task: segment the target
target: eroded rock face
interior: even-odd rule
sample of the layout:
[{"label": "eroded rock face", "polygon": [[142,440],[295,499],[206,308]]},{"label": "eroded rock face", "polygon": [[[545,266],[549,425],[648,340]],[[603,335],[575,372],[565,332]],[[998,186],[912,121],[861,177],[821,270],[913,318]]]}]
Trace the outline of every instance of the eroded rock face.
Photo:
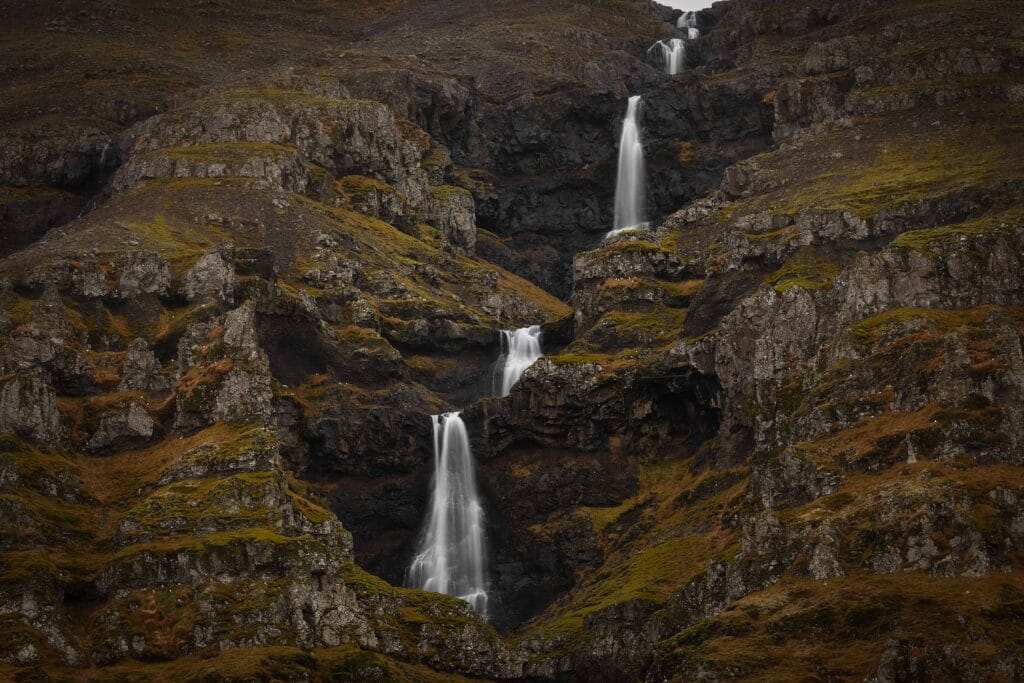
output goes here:
[{"label": "eroded rock face", "polygon": [[[179,343],[179,370],[184,374],[178,382],[177,411],[174,427],[181,431],[189,431],[219,421],[255,421],[266,424],[273,423],[274,410],[272,406],[271,373],[267,355],[259,345],[255,322],[256,302],[250,298],[238,308],[220,317],[191,325]],[[219,337],[221,344],[209,344]]]},{"label": "eroded rock face", "polygon": [[115,262],[115,267],[120,275],[117,285],[117,294],[120,298],[129,299],[145,294],[164,296],[170,291],[170,275],[168,265],[158,254],[150,252],[133,252],[122,256]]},{"label": "eroded rock face", "polygon": [[[794,362],[835,364],[861,357],[863,351],[842,339],[842,331],[859,321],[888,310],[927,307],[965,308],[1006,303],[1013,298],[1020,266],[1013,261],[1019,234],[1011,231],[1010,235],[978,238],[992,254],[983,264],[971,259],[962,259],[950,251],[924,254],[912,250],[894,249],[860,257],[828,288],[810,291],[797,286],[781,295],[765,286],[742,301],[721,323],[717,334],[697,343],[685,342],[673,350],[709,373],[714,363],[714,374],[723,379],[726,386],[745,387],[733,395],[735,401],[755,390],[761,393],[762,414],[750,427],[758,447],[769,448],[780,444],[779,419],[763,409],[768,403],[765,381],[779,391],[781,378],[794,369]],[[950,392],[950,373],[937,378],[926,392],[899,389],[894,409],[918,410],[931,401],[953,396],[984,395],[987,391],[963,373],[958,378],[963,384]],[[800,431],[785,433],[785,439],[800,435],[809,438],[832,429],[819,413],[787,423]],[[1010,372],[997,381],[1016,393],[1016,372]],[[1016,427],[1008,423],[1006,429],[1012,440],[1020,440]],[[1006,348],[1014,355],[1020,342],[1010,342]],[[908,379],[903,386],[917,386]],[[1015,457],[1009,454],[983,457]],[[878,377],[882,383],[894,379]],[[948,356],[951,367],[957,362]]]},{"label": "eroded rock face", "polygon": [[317,181],[293,151],[286,149],[271,149],[263,156],[257,148],[252,154],[239,158],[204,158],[200,155],[206,150],[201,147],[196,150],[196,156],[188,156],[188,147],[180,157],[174,153],[163,153],[159,150],[130,157],[127,163],[120,167],[108,186],[111,192],[123,192],[147,180],[165,178],[201,179],[220,178],[256,178],[285,190],[303,193],[313,193],[319,189]]},{"label": "eroded rock face", "polygon": [[185,297],[190,301],[214,300],[232,304],[234,299],[235,283],[235,271],[229,248],[207,252],[189,269],[182,280],[181,289]]},{"label": "eroded rock face", "polygon": [[41,443],[52,444],[60,443],[64,435],[60,416],[56,404],[56,395],[48,383],[36,374],[26,376],[16,376],[4,382],[0,390],[0,431],[14,433]]},{"label": "eroded rock face", "polygon": [[122,448],[143,443],[149,440],[154,434],[155,423],[145,408],[135,401],[130,401],[128,405],[107,413],[102,417],[96,430],[90,437],[85,445],[86,449],[93,451],[102,451],[115,447]]},{"label": "eroded rock face", "polygon": [[118,387],[119,391],[135,390],[147,392],[160,392],[170,388],[170,382],[163,374],[163,369],[153,352],[144,338],[138,337],[131,341],[125,354],[121,369],[121,381]]},{"label": "eroded rock face", "polygon": [[434,198],[437,206],[434,219],[438,228],[444,233],[455,248],[473,254],[476,242],[476,221],[473,198],[470,194],[460,188],[443,187],[434,189]]}]

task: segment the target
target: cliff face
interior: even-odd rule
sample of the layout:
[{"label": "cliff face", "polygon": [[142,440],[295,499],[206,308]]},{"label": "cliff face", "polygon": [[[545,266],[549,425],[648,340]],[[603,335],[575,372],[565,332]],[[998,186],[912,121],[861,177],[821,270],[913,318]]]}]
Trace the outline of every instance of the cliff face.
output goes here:
[{"label": "cliff face", "polygon": [[[782,2],[731,0],[701,12],[684,73],[668,78],[646,53],[654,40],[676,36],[676,13],[646,1],[230,2],[0,5],[9,22],[2,48],[0,359],[0,677],[113,679],[452,680],[456,677],[547,680],[1024,680],[1024,469],[1024,28],[1015,2]],[[461,408],[472,438],[489,530],[493,624],[455,598],[400,587],[424,514],[433,464],[429,414]],[[652,227],[609,239],[618,124],[628,95],[641,93]],[[545,352],[506,398],[489,398],[499,329],[543,323]]]}]

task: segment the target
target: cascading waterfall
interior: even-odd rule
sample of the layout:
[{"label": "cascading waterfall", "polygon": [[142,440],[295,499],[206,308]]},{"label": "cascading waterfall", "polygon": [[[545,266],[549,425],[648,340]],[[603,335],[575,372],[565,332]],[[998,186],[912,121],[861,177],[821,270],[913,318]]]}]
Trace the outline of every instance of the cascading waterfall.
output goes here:
[{"label": "cascading waterfall", "polygon": [[648,52],[659,48],[665,63],[665,70],[668,75],[676,75],[682,71],[685,60],[685,42],[679,38],[675,38],[666,43],[660,40],[650,47]]},{"label": "cascading waterfall", "polygon": [[677,28],[686,31],[687,35],[686,39],[674,38],[667,42],[659,40],[650,47],[647,52],[658,50],[664,62],[665,70],[668,75],[675,75],[681,73],[685,65],[686,47],[686,42],[694,40],[700,37],[700,32],[697,26],[697,12],[689,11],[682,14],[677,23]]},{"label": "cascading waterfall", "polygon": [[677,28],[687,30],[689,38],[692,39],[699,37],[700,33],[697,27],[697,12],[693,11],[685,11],[680,17],[677,22]]},{"label": "cascading waterfall", "polygon": [[466,601],[478,612],[487,617],[486,564],[483,513],[476,487],[473,461],[466,427],[458,412],[432,416],[435,464],[435,472],[428,516],[417,554],[409,570],[408,584],[422,589],[456,596]]},{"label": "cascading waterfall", "polygon": [[508,396],[511,390],[526,369],[543,355],[540,342],[541,330],[539,324],[514,330],[501,330],[501,355],[495,368],[494,383],[494,393],[499,396]]},{"label": "cascading waterfall", "polygon": [[644,227],[645,179],[643,148],[640,133],[638,118],[641,101],[641,96],[631,96],[628,101],[627,112],[623,123],[619,149],[618,170],[615,200],[614,228],[607,236],[612,236],[623,231]]}]

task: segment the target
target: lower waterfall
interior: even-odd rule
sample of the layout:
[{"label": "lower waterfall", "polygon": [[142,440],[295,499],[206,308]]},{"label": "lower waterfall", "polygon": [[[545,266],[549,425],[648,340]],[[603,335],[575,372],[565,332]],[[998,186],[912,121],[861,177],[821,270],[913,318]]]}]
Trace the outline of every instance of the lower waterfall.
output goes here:
[{"label": "lower waterfall", "polygon": [[428,515],[417,553],[409,569],[408,584],[414,587],[455,596],[464,600],[483,616],[487,617],[486,558],[482,508],[477,492],[473,461],[466,427],[458,412],[432,416],[435,471]]}]

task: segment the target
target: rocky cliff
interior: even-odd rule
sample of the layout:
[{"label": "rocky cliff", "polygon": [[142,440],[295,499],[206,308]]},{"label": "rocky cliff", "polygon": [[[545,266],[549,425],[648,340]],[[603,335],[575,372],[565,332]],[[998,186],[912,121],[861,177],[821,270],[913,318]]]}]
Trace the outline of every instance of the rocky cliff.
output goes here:
[{"label": "rocky cliff", "polygon": [[[1024,30],[1017,2],[727,0],[699,13],[682,74],[667,77],[646,49],[656,40],[678,37],[677,12],[647,1],[220,2],[5,3],[0,86],[0,508],[0,677],[18,680],[873,680],[1024,680]],[[430,414],[461,408],[473,441],[490,547],[491,624],[456,598],[402,587],[426,506],[433,465]],[[604,239],[611,222],[618,125],[630,94],[642,94],[651,226]],[[504,399],[490,397],[499,330],[543,323],[545,352]]]}]

